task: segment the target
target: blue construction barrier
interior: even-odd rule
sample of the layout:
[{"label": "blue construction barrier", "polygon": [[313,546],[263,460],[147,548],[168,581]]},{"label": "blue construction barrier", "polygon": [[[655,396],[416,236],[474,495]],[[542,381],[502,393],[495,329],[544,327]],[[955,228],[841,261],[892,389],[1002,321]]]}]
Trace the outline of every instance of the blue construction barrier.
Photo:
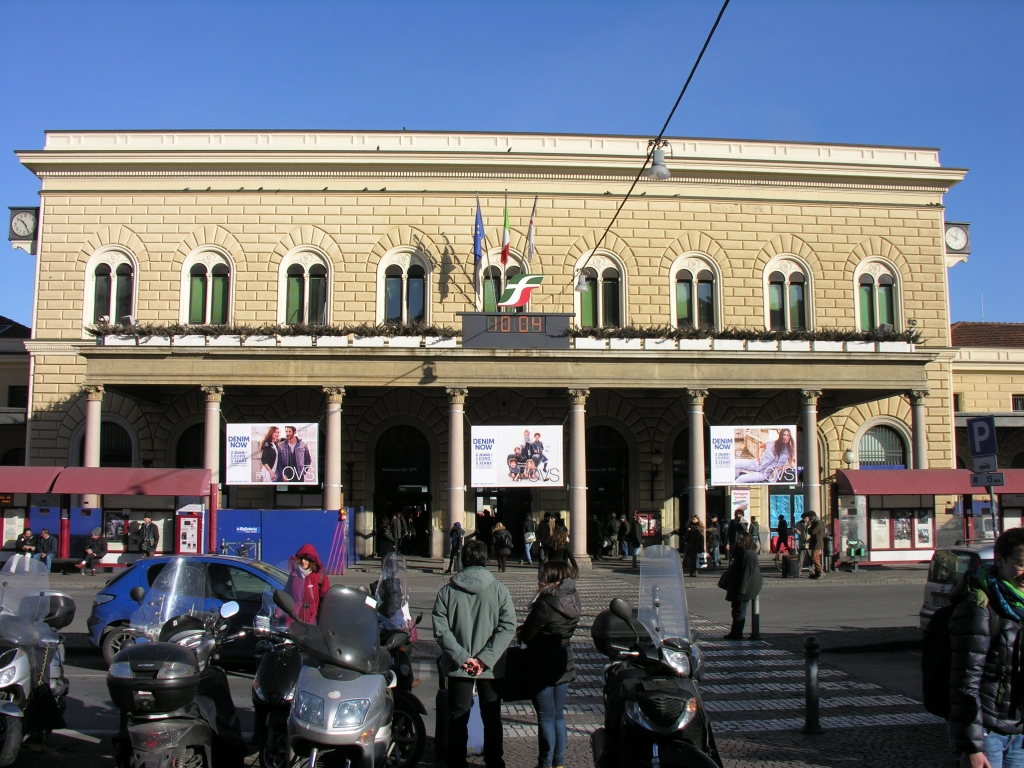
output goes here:
[{"label": "blue construction barrier", "polygon": [[312,544],[317,550],[327,573],[343,573],[344,569],[358,562],[354,544],[354,522],[355,508],[348,507],[344,521],[338,513],[319,510],[257,510],[221,509],[217,515],[217,540],[231,555],[249,551],[248,543],[259,544],[260,559],[267,563],[278,564],[293,556],[303,544]]}]

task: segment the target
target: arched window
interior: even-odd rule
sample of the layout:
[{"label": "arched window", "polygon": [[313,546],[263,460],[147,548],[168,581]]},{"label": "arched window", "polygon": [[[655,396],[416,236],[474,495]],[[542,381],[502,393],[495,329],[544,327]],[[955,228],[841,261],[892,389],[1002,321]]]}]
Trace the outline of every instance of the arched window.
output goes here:
[{"label": "arched window", "polygon": [[582,290],[575,290],[575,310],[581,328],[594,327],[609,328],[620,327],[626,324],[624,271],[621,264],[609,254],[600,252],[585,256],[578,261],[575,273],[578,282],[582,274]]},{"label": "arched window", "polygon": [[857,300],[856,308],[858,328],[864,331],[872,330],[888,324],[899,331],[900,323],[898,319],[899,305],[897,274],[893,267],[878,261],[869,261],[858,269],[856,280]]},{"label": "arched window", "polygon": [[134,316],[135,283],[136,271],[133,259],[125,252],[119,249],[109,249],[92,256],[88,266],[86,296],[86,323],[91,324],[106,322],[113,324],[126,322],[125,317]]},{"label": "arched window", "polygon": [[715,274],[709,263],[698,257],[681,257],[676,260],[671,271],[673,284],[673,324],[680,328],[717,328],[717,290]]},{"label": "arched window", "polygon": [[[116,422],[103,420],[101,424],[100,433],[100,467],[133,467],[133,440],[126,429]],[[84,448],[85,434],[83,429],[79,442],[77,466],[82,466],[84,459]]]},{"label": "arched window", "polygon": [[282,262],[279,307],[279,322],[290,325],[297,324],[324,325],[329,322],[330,273],[329,264],[325,256],[317,251],[302,250],[288,255]]},{"label": "arched window", "polygon": [[897,430],[885,425],[876,425],[862,435],[858,449],[858,461],[861,469],[906,469],[906,459],[907,451],[902,437]]},{"label": "arched window", "polygon": [[231,263],[225,254],[211,250],[204,250],[188,256],[183,265],[183,281],[181,295],[181,323],[196,325],[222,325],[230,323],[231,291]]},{"label": "arched window", "polygon": [[503,267],[500,263],[500,249],[486,254],[482,263],[479,273],[479,306],[481,311],[488,312],[502,311],[512,313],[519,313],[527,311],[529,304],[519,307],[502,308],[497,305],[509,280],[515,276],[528,271],[525,267],[523,257],[515,251],[510,251],[509,262]]},{"label": "arched window", "polygon": [[772,330],[782,331],[805,330],[809,328],[810,311],[808,306],[809,292],[809,278],[804,268],[791,258],[782,258],[769,263],[765,270],[766,327]]},{"label": "arched window", "polygon": [[428,323],[430,264],[420,253],[408,251],[399,251],[385,255],[378,268],[379,283],[377,307],[378,322],[384,324]]}]

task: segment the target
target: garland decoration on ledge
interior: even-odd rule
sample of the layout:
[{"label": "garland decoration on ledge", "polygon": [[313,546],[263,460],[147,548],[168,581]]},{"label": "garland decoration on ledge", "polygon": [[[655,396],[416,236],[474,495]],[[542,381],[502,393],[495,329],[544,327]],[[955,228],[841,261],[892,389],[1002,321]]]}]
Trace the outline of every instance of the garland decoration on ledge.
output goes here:
[{"label": "garland decoration on ledge", "polygon": [[343,326],[302,324],[257,326],[240,324],[211,325],[163,324],[136,324],[132,325],[99,323],[86,328],[87,332],[96,337],[111,335],[132,336],[137,338],[152,337],[168,337],[186,335],[217,336],[232,335],[244,337],[269,336],[345,336],[349,335],[386,337],[407,336],[423,336],[450,338],[461,336],[461,330],[447,326],[416,324],[347,325]]}]

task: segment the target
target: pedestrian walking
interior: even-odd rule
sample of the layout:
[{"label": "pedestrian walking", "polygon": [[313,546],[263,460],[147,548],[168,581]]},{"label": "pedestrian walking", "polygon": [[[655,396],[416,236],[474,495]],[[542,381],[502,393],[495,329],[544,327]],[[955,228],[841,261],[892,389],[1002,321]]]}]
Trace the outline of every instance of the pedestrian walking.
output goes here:
[{"label": "pedestrian walking", "polygon": [[785,517],[781,513],[778,518],[777,537],[777,541],[775,549],[775,560],[778,560],[780,555],[790,553],[790,549],[789,536],[790,536],[789,527]]},{"label": "pedestrian walking", "polygon": [[763,583],[757,555],[754,551],[754,545],[749,533],[743,532],[737,535],[732,548],[732,559],[728,569],[718,584],[727,591],[726,600],[732,604],[732,625],[730,631],[723,639],[732,640],[742,640],[746,614],[750,601],[758,595]]},{"label": "pedestrian walking", "polygon": [[618,550],[618,532],[619,526],[618,521],[614,515],[611,515],[605,523],[604,531],[605,535],[604,542],[605,554],[608,559],[613,559]]},{"label": "pedestrian walking", "polygon": [[589,515],[587,523],[587,550],[592,556],[594,560],[602,560],[602,551],[603,553],[601,528],[596,515]]},{"label": "pedestrian walking", "polygon": [[145,515],[139,530],[139,537],[140,547],[144,557],[151,557],[155,555],[160,538],[158,526],[152,522],[150,516]]},{"label": "pedestrian walking", "polygon": [[807,547],[811,557],[813,572],[810,576],[811,579],[819,579],[823,573],[822,561],[825,537],[827,532],[826,526],[815,514],[810,513],[806,530]]},{"label": "pedestrian walking", "polygon": [[397,513],[393,515],[390,523],[395,554],[403,554],[403,545],[408,537],[408,528],[405,520],[401,513]]},{"label": "pedestrian walking", "polygon": [[638,555],[643,545],[643,541],[642,537],[644,528],[638,513],[634,513],[634,518],[630,527],[629,536],[629,543],[632,555],[632,566],[634,569],[638,567]]},{"label": "pedestrian walking", "polygon": [[728,530],[729,522],[725,514],[720,514],[718,517],[718,525],[720,540],[720,557],[725,559],[728,564]]},{"label": "pedestrian walking", "polygon": [[629,540],[630,536],[631,526],[627,519],[625,513],[619,517],[618,536],[621,553],[620,559],[625,560],[630,554],[629,550],[630,546]]},{"label": "pedestrian walking", "polygon": [[396,551],[396,541],[393,528],[392,521],[390,516],[384,516],[381,522],[378,532],[378,554],[382,560],[390,554]]},{"label": "pedestrian walking", "polygon": [[[537,540],[536,532],[537,528],[536,522],[531,515],[527,515],[523,524],[524,556],[526,564],[532,564],[532,549]],[[522,564],[523,560],[519,562]]]},{"label": "pedestrian walking", "polygon": [[538,560],[538,564],[545,559],[549,540],[553,534],[555,529],[555,522],[551,513],[545,513],[537,529],[537,542],[539,546]]},{"label": "pedestrian walking", "polygon": [[1020,709],[1021,691],[1019,635],[1024,614],[1024,527],[1005,530],[995,541],[995,564],[966,572],[949,595],[955,607],[948,621],[950,660],[948,725],[961,768],[1012,768],[1024,766],[1024,736],[1021,732]]},{"label": "pedestrian walking", "polygon": [[581,602],[569,563],[562,561],[550,561],[541,566],[538,581],[538,591],[532,602],[528,616],[517,635],[526,647],[527,666],[535,676],[533,683],[542,687],[532,698],[538,722],[539,757],[537,763],[538,768],[560,768],[565,765],[567,734],[564,706],[569,683],[576,678],[571,640],[581,615]]},{"label": "pedestrian walking", "polygon": [[486,768],[504,768],[500,698],[493,680],[502,676],[504,654],[515,632],[516,618],[513,602],[507,587],[487,570],[487,546],[481,541],[471,541],[464,546],[462,560],[463,570],[452,577],[439,591],[432,612],[434,636],[441,650],[441,673],[447,677],[449,721],[449,736],[446,756],[448,768],[466,768],[468,725],[475,685],[479,699],[484,735],[484,760]]},{"label": "pedestrian walking", "polygon": [[306,623],[315,624],[317,619],[320,601],[331,586],[326,575],[322,573],[322,563],[313,544],[304,544],[290,560],[290,572],[286,590],[294,599],[296,614],[299,620]]},{"label": "pedestrian walking", "polygon": [[755,545],[755,552],[759,554],[761,553],[762,549],[760,538],[760,533],[759,522],[755,517],[751,521],[749,529],[749,533]]},{"label": "pedestrian walking", "polygon": [[747,526],[742,511],[737,511],[733,519],[728,523],[727,534],[730,558],[736,537],[741,533],[747,532]]},{"label": "pedestrian walking", "polygon": [[721,540],[716,518],[712,520],[707,529],[707,547],[713,566],[717,568],[720,564],[721,555],[720,550]]},{"label": "pedestrian walking", "polygon": [[99,527],[92,529],[90,536],[86,541],[83,560],[74,566],[82,570],[83,576],[88,569],[92,575],[96,575],[96,571],[95,567],[96,563],[101,561],[108,551],[107,541],[101,535],[101,530]]},{"label": "pedestrian walking", "polygon": [[698,515],[694,515],[687,528],[684,538],[684,551],[683,564],[688,576],[697,577],[697,563],[698,555],[704,551],[705,539],[705,531]]},{"label": "pedestrian walking", "polygon": [[511,535],[501,522],[497,522],[492,530],[492,536],[499,572],[506,572],[507,566],[507,559],[512,550],[513,544]]},{"label": "pedestrian walking", "polygon": [[48,572],[52,570],[52,562],[58,553],[58,543],[56,537],[50,536],[47,528],[42,528],[37,539],[37,551],[33,554],[33,558],[37,559],[45,564]]},{"label": "pedestrian walking", "polygon": [[461,570],[461,560],[465,533],[460,522],[455,522],[452,527],[449,534],[450,542],[450,557],[448,567],[445,573],[449,574],[454,572],[457,573]]},{"label": "pedestrian walking", "polygon": [[549,540],[548,546],[545,550],[545,562],[568,562],[571,567],[574,574],[578,573],[578,566],[569,546],[569,535],[567,529],[563,528],[556,531]]}]

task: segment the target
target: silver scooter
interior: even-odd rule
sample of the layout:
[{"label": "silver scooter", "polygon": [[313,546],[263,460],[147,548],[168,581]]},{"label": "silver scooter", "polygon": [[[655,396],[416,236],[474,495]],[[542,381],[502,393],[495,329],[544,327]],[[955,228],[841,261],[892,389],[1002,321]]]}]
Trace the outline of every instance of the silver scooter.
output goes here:
[{"label": "silver scooter", "polygon": [[380,646],[376,601],[363,592],[343,586],[334,586],[321,598],[316,625],[297,620],[294,599],[281,589],[274,593],[274,602],[293,620],[288,629],[288,635],[295,645],[310,656],[314,663],[303,666],[288,721],[289,765],[299,758],[307,758],[309,768],[316,768],[318,759],[332,753],[329,759],[332,765],[347,765],[351,768],[372,768],[398,764],[398,753],[393,740],[394,689],[398,678],[391,669],[390,651],[409,640],[403,631],[391,636],[384,647]]}]

